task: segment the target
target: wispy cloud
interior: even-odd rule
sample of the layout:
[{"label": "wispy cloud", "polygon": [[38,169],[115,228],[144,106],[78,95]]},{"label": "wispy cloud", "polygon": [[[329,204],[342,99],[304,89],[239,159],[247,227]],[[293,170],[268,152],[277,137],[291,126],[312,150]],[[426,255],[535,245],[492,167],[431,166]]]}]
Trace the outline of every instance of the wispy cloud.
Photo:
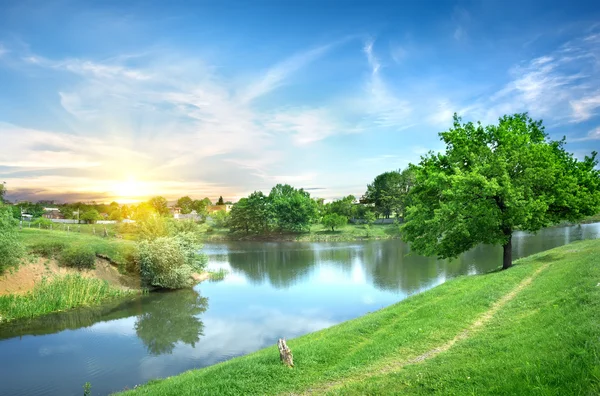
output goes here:
[{"label": "wispy cloud", "polygon": [[596,140],[600,140],[600,126],[599,126],[595,128],[591,130],[590,130],[586,136],[580,138],[570,139],[570,141],[575,142],[587,141]]},{"label": "wispy cloud", "polygon": [[276,89],[284,84],[285,80],[297,71],[321,57],[333,48],[338,43],[333,43],[314,48],[307,51],[298,53],[272,67],[260,78],[242,91],[240,98],[241,103],[247,103]]},{"label": "wispy cloud", "polygon": [[374,52],[374,40],[366,42],[363,49],[368,61],[371,71],[371,75],[368,81],[366,89],[367,96],[366,101],[366,109],[370,114],[374,123],[382,127],[394,127],[398,129],[403,129],[414,125],[408,121],[413,110],[409,102],[394,95],[391,90],[382,77],[380,72],[381,64]]}]

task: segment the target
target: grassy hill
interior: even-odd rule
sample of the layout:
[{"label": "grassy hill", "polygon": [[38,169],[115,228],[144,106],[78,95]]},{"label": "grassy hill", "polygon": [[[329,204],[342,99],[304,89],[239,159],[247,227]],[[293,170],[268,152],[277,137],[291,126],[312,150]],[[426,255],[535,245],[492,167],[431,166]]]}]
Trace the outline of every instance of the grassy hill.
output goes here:
[{"label": "grassy hill", "polygon": [[126,393],[139,395],[342,394],[428,394],[586,395],[600,394],[600,240],[575,243],[522,259],[512,268],[506,271],[459,278],[381,310],[327,329],[288,341],[294,355],[295,368],[281,366],[276,346],[200,370],[193,370],[171,378],[153,381]]}]

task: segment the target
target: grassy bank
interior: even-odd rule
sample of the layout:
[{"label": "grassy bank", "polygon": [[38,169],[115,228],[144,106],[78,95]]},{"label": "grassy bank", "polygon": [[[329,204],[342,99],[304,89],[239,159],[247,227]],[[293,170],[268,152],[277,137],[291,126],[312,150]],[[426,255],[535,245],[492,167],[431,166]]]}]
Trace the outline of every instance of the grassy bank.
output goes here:
[{"label": "grassy bank", "polygon": [[73,308],[83,306],[96,305],[111,299],[125,296],[135,293],[111,287],[106,281],[95,279],[85,278],[77,274],[54,278],[50,281],[45,280],[35,285],[34,289],[23,295],[12,294],[0,297],[0,323],[22,318],[32,318],[54,312],[62,311]]},{"label": "grassy bank", "polygon": [[50,230],[46,229],[24,228],[19,233],[20,238],[27,250],[33,253],[47,257],[60,252],[64,248],[68,247],[85,246],[90,248],[97,254],[104,256],[114,263],[120,266],[125,266],[127,259],[127,255],[133,251],[134,245],[133,241],[110,237],[105,238],[86,233],[68,232],[57,229]]},{"label": "grassy bank", "polygon": [[243,232],[238,232],[232,233],[226,228],[220,228],[203,227],[202,237],[206,241],[289,241],[312,242],[324,242],[347,241],[374,239],[382,239],[399,238],[400,236],[398,225],[390,224],[374,224],[370,226],[366,226],[361,224],[348,224],[333,231],[320,225],[313,225],[309,232],[287,233],[282,233],[274,232],[266,234],[247,234]]},{"label": "grassy bank", "polygon": [[598,394],[600,388],[600,294],[600,240],[575,243],[528,257],[509,270],[456,279],[384,309],[321,331],[288,341],[294,355],[295,368],[291,369],[282,366],[275,346],[201,370],[194,370],[163,380],[157,380],[127,393],[146,395],[247,394],[333,393],[346,394],[545,394],[554,395],[577,394]]}]

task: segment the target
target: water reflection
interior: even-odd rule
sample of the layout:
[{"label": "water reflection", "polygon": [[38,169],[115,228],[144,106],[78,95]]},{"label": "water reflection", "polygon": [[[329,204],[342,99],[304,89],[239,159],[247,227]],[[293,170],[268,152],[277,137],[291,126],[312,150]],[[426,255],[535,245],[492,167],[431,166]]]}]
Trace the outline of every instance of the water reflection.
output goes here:
[{"label": "water reflection", "polygon": [[150,355],[171,354],[177,342],[182,342],[194,347],[203,334],[204,325],[199,316],[207,309],[208,299],[202,297],[195,291],[190,289],[173,292],[156,293],[144,305],[144,312],[138,316],[134,327],[137,335],[142,340]]},{"label": "water reflection", "polygon": [[92,327],[97,323],[108,322],[130,317],[135,318],[134,329],[137,336],[143,343],[150,355],[170,354],[179,342],[191,345],[193,348],[203,334],[204,325],[200,316],[208,307],[208,299],[199,295],[197,291],[191,289],[168,292],[154,293],[147,296],[139,297],[125,301],[115,302],[99,307],[80,309],[45,316],[28,320],[19,320],[0,326],[0,339],[12,338],[17,336],[53,334],[69,329],[76,329]]}]

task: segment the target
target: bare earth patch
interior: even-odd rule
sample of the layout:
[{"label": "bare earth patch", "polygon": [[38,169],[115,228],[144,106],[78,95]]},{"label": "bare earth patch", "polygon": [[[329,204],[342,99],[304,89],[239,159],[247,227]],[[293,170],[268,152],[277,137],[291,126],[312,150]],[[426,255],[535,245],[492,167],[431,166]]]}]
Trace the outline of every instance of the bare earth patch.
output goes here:
[{"label": "bare earth patch", "polygon": [[96,259],[96,268],[93,270],[84,270],[80,271],[72,268],[60,267],[54,259],[38,258],[34,263],[22,263],[18,268],[11,271],[6,271],[0,278],[0,295],[15,294],[23,294],[33,289],[34,286],[45,278],[50,279],[59,276],[77,273],[86,278],[95,278],[105,280],[113,286],[123,289],[132,289],[139,288],[140,284],[139,279],[121,274],[118,270],[107,261],[102,259]]}]

